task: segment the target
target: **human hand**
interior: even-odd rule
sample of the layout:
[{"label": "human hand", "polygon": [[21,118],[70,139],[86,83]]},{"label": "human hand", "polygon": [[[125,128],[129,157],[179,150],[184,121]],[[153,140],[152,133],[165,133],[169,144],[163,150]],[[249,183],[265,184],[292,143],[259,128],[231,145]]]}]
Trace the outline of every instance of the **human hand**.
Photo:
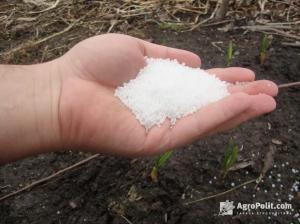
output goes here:
[{"label": "human hand", "polygon": [[183,62],[192,67],[199,67],[201,63],[199,57],[190,52],[157,45],[128,36],[116,34],[108,34],[90,38],[79,43],[63,56],[55,61],[60,69],[62,79],[59,107],[59,118],[62,144],[66,147],[87,151],[129,156],[140,156],[157,154],[169,149],[173,149],[184,145],[212,134],[232,128],[247,120],[269,112],[275,109],[276,104],[273,98],[277,93],[277,86],[271,81],[254,81],[255,77],[253,72],[247,69],[241,68],[209,69],[209,73],[217,75],[220,79],[230,82],[250,82],[245,85],[233,85],[229,87],[231,95],[217,102],[207,105],[193,114],[177,121],[176,125],[172,129],[168,120],[160,127],[154,127],[147,133],[130,111],[114,94],[115,88],[135,77],[139,71],[145,64],[144,57],[177,59],[179,62]]}]

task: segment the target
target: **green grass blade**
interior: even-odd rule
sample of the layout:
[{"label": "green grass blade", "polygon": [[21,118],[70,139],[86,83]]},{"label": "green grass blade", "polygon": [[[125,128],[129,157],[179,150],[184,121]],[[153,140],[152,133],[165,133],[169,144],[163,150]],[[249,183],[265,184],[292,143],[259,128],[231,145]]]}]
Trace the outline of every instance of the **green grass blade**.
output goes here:
[{"label": "green grass blade", "polygon": [[227,145],[225,154],[224,161],[223,165],[225,170],[227,170],[237,161],[238,153],[238,147],[234,142],[232,139],[230,139]]},{"label": "green grass blade", "polygon": [[260,54],[263,53],[265,53],[269,47],[270,43],[268,36],[265,34],[263,37],[262,41],[261,42],[260,48],[259,51],[260,49]]},{"label": "green grass blade", "polygon": [[226,167],[228,167],[229,159],[230,161],[231,151],[232,139],[230,139],[226,147],[226,149],[224,159],[224,163],[223,165],[226,170]]},{"label": "green grass blade", "polygon": [[169,160],[172,155],[173,151],[170,150],[159,156],[158,155],[155,161],[155,167],[158,169],[164,165],[165,165],[165,163]]},{"label": "green grass blade", "polygon": [[229,168],[232,167],[237,160],[238,152],[238,147],[236,144],[232,149],[232,151],[230,159]]},{"label": "green grass blade", "polygon": [[234,48],[233,43],[234,42],[230,41],[227,49],[227,56],[226,54],[227,58],[227,66],[230,66],[232,64],[233,52],[233,46]]}]

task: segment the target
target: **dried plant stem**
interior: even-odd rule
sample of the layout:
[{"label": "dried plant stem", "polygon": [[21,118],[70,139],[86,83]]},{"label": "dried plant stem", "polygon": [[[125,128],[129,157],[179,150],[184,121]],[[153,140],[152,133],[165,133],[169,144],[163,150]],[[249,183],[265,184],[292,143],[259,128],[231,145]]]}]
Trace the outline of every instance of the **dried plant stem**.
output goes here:
[{"label": "dried plant stem", "polygon": [[29,14],[36,14],[45,12],[53,9],[56,8],[60,1],[61,0],[57,0],[53,5],[43,10],[35,12],[29,12]]},{"label": "dried plant stem", "polygon": [[275,35],[283,36],[289,38],[293,39],[300,40],[300,36],[291,34],[278,29],[279,28],[275,28],[269,25],[255,25],[251,26],[245,26],[237,27],[241,29],[246,29],[246,30],[262,32],[269,31],[274,32]]},{"label": "dried plant stem", "polygon": [[0,186],[0,190],[10,187],[12,186],[10,185],[6,185],[4,186]]},{"label": "dried plant stem", "polygon": [[8,51],[1,54],[0,55],[7,56],[11,55],[21,50],[33,47],[47,41],[63,34],[67,32],[72,29],[75,25],[83,19],[89,14],[96,9],[92,9],[91,11],[80,18],[76,20],[64,29],[58,32],[45,37],[34,42],[32,41],[28,41]]},{"label": "dried plant stem", "polygon": [[258,186],[262,180],[265,176],[268,171],[273,167],[274,159],[275,152],[276,152],[274,147],[270,146],[270,148],[266,155],[265,156],[264,160],[264,164],[261,172],[260,175],[257,180],[254,189],[257,189]]},{"label": "dried plant stem", "polygon": [[23,49],[25,49],[33,47],[47,41],[64,33],[67,32],[73,28],[73,27],[77,22],[77,21],[71,24],[63,30],[59,32],[52,34],[46,37],[34,42],[32,41],[28,41],[23,44],[20,45],[8,51],[3,53],[4,56],[8,56],[13,54]]},{"label": "dried plant stem", "polygon": [[184,205],[188,205],[198,202],[214,198],[221,196],[236,190],[246,185],[253,183],[257,181],[257,178],[250,180],[243,183],[226,191],[222,192],[209,196],[205,197],[192,201],[184,203]]},{"label": "dried plant stem", "polygon": [[278,88],[285,88],[289,87],[300,86],[300,81],[296,82],[295,82],[283,84],[278,85]]},{"label": "dried plant stem", "polygon": [[133,224],[130,220],[123,215],[119,215],[129,224]]},{"label": "dried plant stem", "polygon": [[219,0],[221,1],[219,10],[217,11],[216,18],[217,19],[219,20],[224,19],[225,16],[228,9],[229,1],[230,0]]},{"label": "dried plant stem", "polygon": [[186,31],[191,31],[206,23],[214,18],[216,13],[217,13],[217,11],[219,7],[219,0],[216,4],[215,8],[210,17],[201,21]]},{"label": "dried plant stem", "polygon": [[62,174],[86,163],[98,157],[99,155],[100,154],[96,154],[91,156],[90,156],[76,163],[58,171],[48,176],[28,184],[24,187],[0,197],[0,201],[2,201],[16,195],[21,193],[36,186],[52,179]]},{"label": "dried plant stem", "polygon": [[296,47],[300,47],[300,42],[291,43],[289,42],[283,42],[282,44],[283,46]]},{"label": "dried plant stem", "polygon": [[232,22],[235,20],[229,19],[228,20],[224,20],[210,23],[200,25],[199,27],[207,27],[214,26],[226,23]]}]

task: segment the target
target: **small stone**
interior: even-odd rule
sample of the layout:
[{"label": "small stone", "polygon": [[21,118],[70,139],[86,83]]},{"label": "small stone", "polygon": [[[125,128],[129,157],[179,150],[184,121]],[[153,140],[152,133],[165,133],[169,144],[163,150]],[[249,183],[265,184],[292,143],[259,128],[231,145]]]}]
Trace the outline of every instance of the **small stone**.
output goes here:
[{"label": "small stone", "polygon": [[282,145],[282,142],[280,140],[276,139],[272,139],[271,142],[276,145]]},{"label": "small stone", "polygon": [[77,205],[75,202],[71,201],[70,200],[69,205],[72,209],[74,209],[78,206]]}]

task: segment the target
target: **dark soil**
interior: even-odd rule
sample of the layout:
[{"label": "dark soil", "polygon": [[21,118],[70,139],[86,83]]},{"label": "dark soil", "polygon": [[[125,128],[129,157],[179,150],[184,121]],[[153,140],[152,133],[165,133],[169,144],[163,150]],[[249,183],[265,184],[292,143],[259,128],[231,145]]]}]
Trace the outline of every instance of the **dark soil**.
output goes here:
[{"label": "dark soil", "polygon": [[[151,182],[149,178],[152,162],[151,158],[130,160],[125,158],[102,156],[76,169],[23,193],[0,202],[0,223],[65,223],[107,223],[112,224],[129,223],[124,217],[134,223],[154,224],[159,223],[300,223],[294,215],[300,212],[300,192],[292,192],[291,188],[295,181],[300,181],[300,175],[292,172],[293,168],[300,170],[300,88],[281,89],[277,99],[278,104],[276,111],[246,123],[229,132],[204,139],[177,151],[167,165],[160,170],[158,183]],[[217,67],[224,67],[226,60],[225,54],[212,45],[211,42],[223,42],[218,44],[224,51],[230,39],[237,45],[232,65],[247,67],[255,71],[258,79],[269,79],[279,84],[300,80],[300,49],[283,47],[280,38],[274,38],[266,63],[262,67],[257,60],[259,43],[262,35],[257,33],[230,32],[226,33],[210,28],[184,33],[161,29],[157,27],[148,27],[145,32],[145,39],[152,39],[153,42],[194,51],[201,56],[204,68]],[[4,195],[33,181],[42,178],[89,155],[67,151],[63,153],[54,153],[41,155],[5,165],[0,168],[0,187],[9,186],[5,188],[0,188],[0,195]],[[232,216],[219,216],[219,203],[226,200],[245,203],[268,202],[278,203],[283,202],[291,203],[293,207],[290,215],[240,215],[235,212]],[[239,146],[243,146],[239,153],[239,161],[251,160],[255,162],[253,166],[230,172],[223,183],[213,178],[218,177],[226,145],[231,136]],[[222,196],[188,205],[183,203],[227,190],[244,182],[258,177],[263,166],[264,157],[271,148],[275,149],[275,165],[259,185],[259,190],[254,190],[255,183],[247,185],[246,189],[241,188]],[[289,200],[289,194],[294,197]],[[60,44],[64,44],[62,38]]]}]

